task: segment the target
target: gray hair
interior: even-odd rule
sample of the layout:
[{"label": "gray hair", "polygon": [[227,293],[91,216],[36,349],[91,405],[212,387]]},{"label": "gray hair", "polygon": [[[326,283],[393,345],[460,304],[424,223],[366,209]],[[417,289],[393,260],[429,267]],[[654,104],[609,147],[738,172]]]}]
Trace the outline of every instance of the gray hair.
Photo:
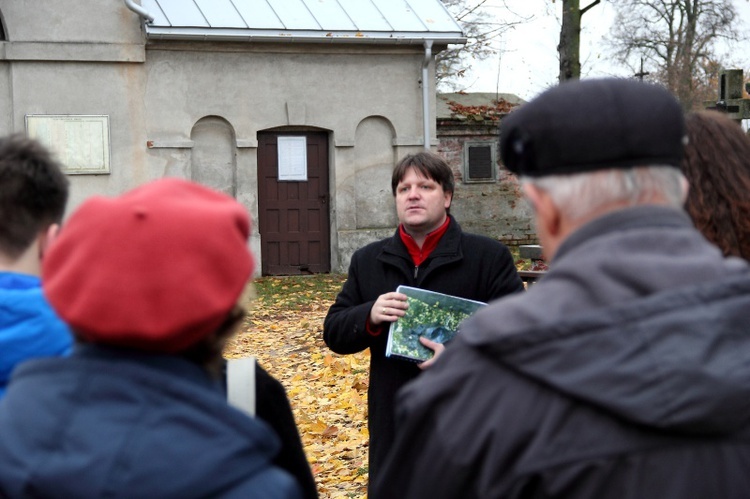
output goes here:
[{"label": "gray hair", "polygon": [[674,207],[682,209],[687,190],[687,183],[679,169],[669,166],[645,166],[622,169],[609,169],[591,172],[563,175],[553,175],[541,177],[522,177],[520,182],[531,184],[547,192],[558,209],[571,220],[578,220],[593,214],[611,203],[624,203],[629,206],[634,206],[658,201]]}]

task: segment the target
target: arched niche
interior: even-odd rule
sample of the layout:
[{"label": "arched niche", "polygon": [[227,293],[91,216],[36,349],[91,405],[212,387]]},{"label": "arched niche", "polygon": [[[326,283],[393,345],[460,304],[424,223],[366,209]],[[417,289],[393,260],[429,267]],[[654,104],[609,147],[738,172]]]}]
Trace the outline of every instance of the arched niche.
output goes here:
[{"label": "arched niche", "polygon": [[236,145],[234,129],[229,122],[219,116],[207,116],[197,121],[191,131],[192,148],[190,172],[192,180],[208,186],[234,197],[236,193]]},{"label": "arched niche", "polygon": [[395,133],[390,121],[380,116],[371,116],[363,120],[358,124],[355,135],[355,149],[353,157],[355,158],[355,199],[357,219],[357,228],[395,227],[397,220],[391,186],[391,177],[395,159],[395,151],[393,144]]}]

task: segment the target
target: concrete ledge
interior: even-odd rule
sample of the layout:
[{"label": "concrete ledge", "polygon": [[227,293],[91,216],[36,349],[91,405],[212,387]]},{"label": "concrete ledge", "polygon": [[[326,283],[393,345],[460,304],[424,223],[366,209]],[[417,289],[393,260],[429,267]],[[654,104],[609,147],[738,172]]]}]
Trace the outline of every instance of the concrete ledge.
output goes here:
[{"label": "concrete ledge", "polygon": [[348,269],[353,253],[360,248],[372,242],[389,237],[393,236],[396,227],[390,228],[365,228],[350,230],[339,230],[337,234],[338,244],[338,267],[331,269],[335,272],[339,272],[346,273]]},{"label": "concrete ledge", "polygon": [[[194,147],[194,141],[183,139],[154,139],[147,141],[147,146],[149,149],[164,148],[185,148],[189,149]],[[236,148],[257,148],[258,144],[257,140],[251,139],[236,139]]]},{"label": "concrete ledge", "polygon": [[172,148],[178,148],[186,149],[193,148],[195,142],[191,140],[179,139],[156,139],[154,140],[148,140],[146,144],[149,149]]},{"label": "concrete ledge", "polygon": [[539,260],[543,259],[542,249],[541,245],[519,245],[519,254],[520,258],[524,259]]},{"label": "concrete ledge", "polygon": [[239,148],[257,148],[258,146],[258,141],[255,139],[236,139],[236,147]]},{"label": "concrete ledge", "polygon": [[122,44],[59,42],[0,42],[0,60],[15,61],[56,61],[79,62],[130,62],[141,63],[145,62],[145,46],[141,44]]},{"label": "concrete ledge", "polygon": [[[421,136],[419,137],[397,137],[392,140],[392,146],[424,146],[424,140]],[[439,145],[440,141],[436,138],[431,138],[430,143],[430,147],[435,147]]]}]

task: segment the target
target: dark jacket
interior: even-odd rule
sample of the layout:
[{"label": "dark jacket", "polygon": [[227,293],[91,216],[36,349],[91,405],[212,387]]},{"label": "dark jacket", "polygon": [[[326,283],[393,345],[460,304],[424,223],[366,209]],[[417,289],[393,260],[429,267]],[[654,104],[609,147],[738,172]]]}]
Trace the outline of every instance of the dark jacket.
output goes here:
[{"label": "dark jacket", "polygon": [[683,213],[665,208],[640,207],[605,216],[579,229],[559,248],[548,273],[523,296],[508,298],[477,313],[463,325],[461,335],[430,370],[403,389],[398,398],[398,436],[383,474],[373,488],[372,499],[573,497],[640,498],[747,498],[750,493],[750,321],[750,271],[745,261],[725,258],[696,231]]},{"label": "dark jacket", "polygon": [[256,416],[268,424],[275,432],[281,441],[281,447],[273,463],[291,474],[298,482],[306,499],[317,499],[318,495],[316,483],[306,456],[290,403],[283,385],[266,371],[256,362],[255,378],[256,382]]},{"label": "dark jacket", "polygon": [[366,331],[366,323],[374,302],[382,294],[394,291],[401,284],[486,302],[523,290],[523,284],[518,275],[510,252],[504,245],[486,237],[464,233],[452,217],[449,227],[434,250],[420,266],[416,268],[397,230],[393,237],[370,244],[355,252],[352,258],[347,280],[329,311],[324,324],[324,340],[334,352],[342,354],[354,353],[370,348],[370,382],[368,391],[369,455],[369,473],[372,480],[392,444],[393,436],[393,402],[395,394],[406,382],[415,378],[421,371],[416,364],[403,360],[386,358],[387,327],[382,327],[379,335],[374,336]]},{"label": "dark jacket", "polygon": [[220,384],[211,381],[203,369],[182,358],[87,345],[76,348],[71,357],[30,361],[17,369],[0,407],[0,497],[90,498],[109,497],[146,498],[301,498],[299,487],[289,474],[270,464],[279,449],[278,439],[267,425],[228,406]]}]

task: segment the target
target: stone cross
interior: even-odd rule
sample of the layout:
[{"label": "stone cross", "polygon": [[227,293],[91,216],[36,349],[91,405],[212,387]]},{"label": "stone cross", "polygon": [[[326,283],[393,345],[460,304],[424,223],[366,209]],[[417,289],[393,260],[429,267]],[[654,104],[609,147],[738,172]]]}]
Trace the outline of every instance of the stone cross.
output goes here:
[{"label": "stone cross", "polygon": [[643,81],[644,77],[649,75],[650,73],[644,71],[644,62],[643,58],[641,58],[640,63],[640,71],[634,74],[634,77],[640,79],[638,80]]}]

